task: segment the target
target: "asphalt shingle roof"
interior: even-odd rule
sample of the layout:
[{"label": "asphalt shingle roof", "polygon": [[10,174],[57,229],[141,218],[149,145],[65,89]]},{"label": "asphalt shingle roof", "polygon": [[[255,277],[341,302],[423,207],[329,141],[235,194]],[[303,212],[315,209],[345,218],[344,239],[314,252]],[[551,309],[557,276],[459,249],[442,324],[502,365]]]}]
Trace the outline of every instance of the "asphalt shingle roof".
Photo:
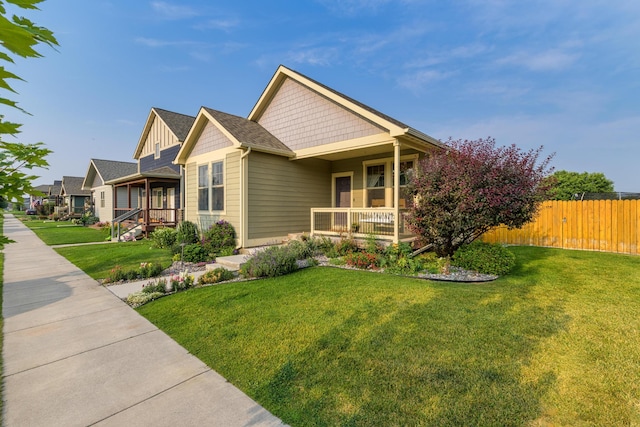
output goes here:
[{"label": "asphalt shingle roof", "polygon": [[259,124],[255,122],[242,117],[233,115],[204,107],[204,109],[226,129],[241,143],[287,153],[293,153],[289,147],[288,147]]},{"label": "asphalt shingle roof", "polygon": [[153,110],[155,110],[158,115],[178,138],[180,141],[184,141],[195,119],[195,117],[173,112],[154,107]]},{"label": "asphalt shingle roof", "polygon": [[122,177],[134,174],[138,171],[137,163],[97,159],[92,159],[93,164],[100,175],[105,182]]},{"label": "asphalt shingle roof", "polygon": [[62,183],[63,195],[85,196],[89,196],[91,194],[91,190],[83,190],[82,187],[84,179],[83,177],[79,177],[63,176]]}]

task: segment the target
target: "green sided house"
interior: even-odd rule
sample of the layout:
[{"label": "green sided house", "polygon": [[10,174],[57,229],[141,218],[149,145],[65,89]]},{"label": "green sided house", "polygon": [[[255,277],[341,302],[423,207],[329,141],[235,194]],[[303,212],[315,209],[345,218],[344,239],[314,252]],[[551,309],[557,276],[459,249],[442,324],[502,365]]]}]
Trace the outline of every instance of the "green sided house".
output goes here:
[{"label": "green sided house", "polygon": [[379,239],[395,242],[414,238],[404,226],[403,213],[412,201],[405,193],[406,172],[432,150],[442,148],[443,144],[431,137],[284,66],[280,65],[247,119],[202,107],[175,160],[177,164],[184,166],[184,218],[206,229],[216,221],[226,220],[236,228],[239,247],[249,247],[282,242],[289,234],[305,232],[315,235],[339,236],[350,233],[355,237],[364,237],[373,234]]}]

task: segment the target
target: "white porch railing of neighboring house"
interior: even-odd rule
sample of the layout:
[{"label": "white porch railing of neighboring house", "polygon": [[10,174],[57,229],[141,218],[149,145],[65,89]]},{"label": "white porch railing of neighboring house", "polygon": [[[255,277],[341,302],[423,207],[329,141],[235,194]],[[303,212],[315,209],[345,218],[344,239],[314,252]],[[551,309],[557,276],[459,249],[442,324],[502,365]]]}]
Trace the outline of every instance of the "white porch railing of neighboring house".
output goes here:
[{"label": "white porch railing of neighboring house", "polygon": [[[391,208],[311,208],[311,235],[340,236],[348,234],[354,237],[363,238],[372,235],[381,240],[394,241],[396,222],[395,209]],[[398,234],[400,239],[406,239],[414,236],[405,227],[404,212],[400,211],[398,227]]]}]

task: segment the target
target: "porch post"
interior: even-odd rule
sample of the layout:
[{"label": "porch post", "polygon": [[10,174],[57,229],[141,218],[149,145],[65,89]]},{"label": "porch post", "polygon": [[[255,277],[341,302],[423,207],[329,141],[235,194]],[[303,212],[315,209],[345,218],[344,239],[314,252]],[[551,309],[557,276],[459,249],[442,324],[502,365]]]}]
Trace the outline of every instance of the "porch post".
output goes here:
[{"label": "porch post", "polygon": [[394,179],[393,185],[394,185],[393,196],[394,204],[393,202],[394,210],[394,243],[398,243],[399,241],[400,212],[399,203],[400,175],[400,142],[396,139],[393,144],[394,150],[394,171],[393,175]]}]

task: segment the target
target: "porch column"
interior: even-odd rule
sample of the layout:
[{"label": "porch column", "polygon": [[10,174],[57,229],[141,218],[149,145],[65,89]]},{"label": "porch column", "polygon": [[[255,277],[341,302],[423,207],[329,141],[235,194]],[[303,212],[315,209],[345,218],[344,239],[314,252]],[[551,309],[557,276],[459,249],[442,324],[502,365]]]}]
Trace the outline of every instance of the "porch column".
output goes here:
[{"label": "porch column", "polygon": [[399,241],[400,212],[399,203],[400,177],[400,142],[396,139],[393,144],[394,150],[394,171],[393,175],[394,179],[393,185],[394,215],[395,220],[394,223],[394,243],[398,243]]}]

